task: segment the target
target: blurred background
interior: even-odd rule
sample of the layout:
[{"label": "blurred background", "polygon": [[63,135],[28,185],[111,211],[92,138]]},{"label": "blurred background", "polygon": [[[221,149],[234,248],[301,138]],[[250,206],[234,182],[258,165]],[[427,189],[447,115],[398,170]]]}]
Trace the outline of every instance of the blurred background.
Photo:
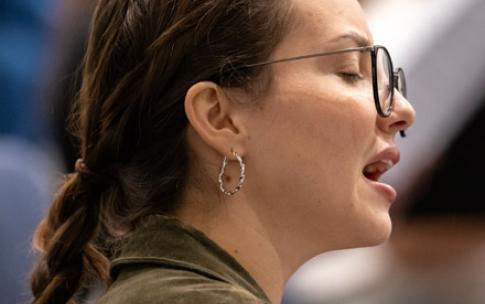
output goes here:
[{"label": "blurred background", "polygon": [[[394,230],[391,240],[382,246],[326,253],[308,262],[288,283],[284,304],[422,304],[485,304],[485,123],[485,0],[362,0],[376,44],[388,46],[396,66],[402,66],[407,74],[409,99],[417,111],[417,120],[405,139],[398,139],[397,143],[402,152],[402,162],[384,178],[401,193],[392,211]],[[29,272],[34,259],[30,244],[33,230],[45,212],[58,183],[64,173],[72,170],[76,154],[76,142],[65,130],[70,106],[77,93],[79,82],[79,66],[85,47],[90,18],[95,0],[1,0],[0,5],[0,245],[0,293],[3,303],[22,303],[29,299]]]}]

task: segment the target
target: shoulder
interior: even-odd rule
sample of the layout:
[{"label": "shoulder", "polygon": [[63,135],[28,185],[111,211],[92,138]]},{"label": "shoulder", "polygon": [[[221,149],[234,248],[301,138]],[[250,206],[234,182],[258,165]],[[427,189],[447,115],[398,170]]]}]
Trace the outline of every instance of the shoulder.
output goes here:
[{"label": "shoulder", "polygon": [[122,304],[127,303],[134,304],[138,303],[155,304],[169,303],[172,304],[198,304],[202,303],[225,304],[235,303],[250,304],[268,304],[261,300],[245,289],[237,285],[222,281],[217,280],[189,271],[170,269],[146,269],[141,271],[138,270],[124,275],[124,277],[120,278],[112,285],[104,296],[100,299],[98,303],[103,304]]}]

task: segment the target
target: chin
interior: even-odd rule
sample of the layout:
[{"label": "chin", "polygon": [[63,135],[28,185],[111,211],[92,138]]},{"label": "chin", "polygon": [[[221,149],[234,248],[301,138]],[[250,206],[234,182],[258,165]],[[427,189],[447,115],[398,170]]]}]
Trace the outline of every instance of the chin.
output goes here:
[{"label": "chin", "polygon": [[358,245],[357,247],[366,247],[379,245],[385,242],[390,238],[392,230],[392,221],[389,213],[391,205],[388,201],[372,192],[371,192],[357,200],[356,207],[357,212],[353,215],[359,220],[354,222],[357,223],[353,228],[356,234],[356,238]]},{"label": "chin", "polygon": [[352,232],[348,233],[352,233],[352,237],[346,239],[344,243],[338,244],[336,248],[332,248],[335,250],[348,249],[377,246],[382,244],[388,240],[391,234],[392,230],[392,224],[389,215],[381,218],[377,221],[375,218],[373,222],[368,222],[364,225],[354,226]]},{"label": "chin", "polygon": [[362,247],[376,246],[381,244],[387,241],[391,235],[392,229],[392,223],[390,217],[387,212],[384,216],[377,221],[375,221],[373,225],[368,228],[366,235],[363,235],[362,238],[363,242]]}]

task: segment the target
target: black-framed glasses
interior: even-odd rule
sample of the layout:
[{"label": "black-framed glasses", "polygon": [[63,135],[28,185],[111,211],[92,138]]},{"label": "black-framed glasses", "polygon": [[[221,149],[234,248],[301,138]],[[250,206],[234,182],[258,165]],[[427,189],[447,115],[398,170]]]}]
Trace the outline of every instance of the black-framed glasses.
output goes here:
[{"label": "black-framed glasses", "polygon": [[388,50],[383,46],[376,45],[369,46],[350,48],[333,51],[311,54],[280,59],[256,63],[242,66],[241,68],[247,68],[258,67],[273,64],[324,56],[328,56],[333,55],[351,52],[370,52],[372,65],[372,84],[374,100],[378,114],[383,117],[389,117],[393,111],[394,101],[394,89],[396,89],[406,98],[407,93],[405,75],[402,68],[394,69],[391,57]]}]

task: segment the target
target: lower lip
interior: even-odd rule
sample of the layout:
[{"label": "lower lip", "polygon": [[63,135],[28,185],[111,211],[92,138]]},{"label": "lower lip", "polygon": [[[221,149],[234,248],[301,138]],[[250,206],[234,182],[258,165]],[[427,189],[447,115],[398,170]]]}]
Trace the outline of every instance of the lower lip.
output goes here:
[{"label": "lower lip", "polygon": [[386,196],[389,202],[392,203],[396,200],[397,196],[397,193],[395,189],[391,186],[390,185],[378,182],[365,178],[372,187],[385,196]]}]

